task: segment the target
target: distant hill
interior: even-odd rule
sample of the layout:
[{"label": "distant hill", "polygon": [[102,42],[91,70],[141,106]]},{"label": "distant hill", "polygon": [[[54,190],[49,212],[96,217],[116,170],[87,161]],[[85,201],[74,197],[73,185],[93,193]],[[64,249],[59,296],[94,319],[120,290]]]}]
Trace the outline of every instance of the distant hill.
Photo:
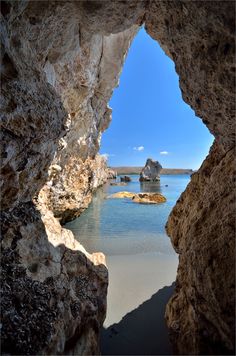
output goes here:
[{"label": "distant hill", "polygon": [[[118,175],[123,174],[131,175],[134,174],[140,174],[141,171],[143,167],[109,167],[113,170],[116,171]],[[187,174],[191,174],[195,172],[191,169],[173,169],[163,168],[160,173],[162,175],[166,174],[167,175]]]}]

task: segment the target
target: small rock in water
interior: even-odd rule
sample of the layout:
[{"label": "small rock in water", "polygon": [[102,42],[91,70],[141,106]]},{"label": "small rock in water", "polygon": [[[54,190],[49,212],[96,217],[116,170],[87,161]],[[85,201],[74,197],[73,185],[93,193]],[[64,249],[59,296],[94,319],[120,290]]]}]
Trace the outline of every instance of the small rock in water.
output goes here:
[{"label": "small rock in water", "polygon": [[140,194],[135,194],[135,195],[132,199],[133,202],[144,204],[155,204],[162,203],[166,202],[166,198],[162,195],[158,193],[138,193]]},{"label": "small rock in water", "polygon": [[152,182],[161,180],[160,179],[160,172],[162,168],[161,164],[157,161],[152,160],[154,159],[148,158],[146,162],[145,166],[142,170],[140,174],[140,179],[139,177],[140,182],[147,181],[152,181]]},{"label": "small rock in water", "polygon": [[110,198],[133,198],[135,195],[135,193],[128,192],[124,191],[125,192],[118,192],[108,197]]},{"label": "small rock in water", "polygon": [[125,177],[120,177],[120,181],[123,182],[131,182],[131,178],[128,176],[123,176]]}]

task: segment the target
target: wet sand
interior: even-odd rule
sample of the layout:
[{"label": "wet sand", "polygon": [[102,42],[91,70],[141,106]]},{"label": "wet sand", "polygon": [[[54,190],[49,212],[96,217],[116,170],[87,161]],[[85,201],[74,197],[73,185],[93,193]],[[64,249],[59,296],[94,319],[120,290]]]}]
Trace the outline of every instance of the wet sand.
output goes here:
[{"label": "wet sand", "polygon": [[178,261],[177,255],[173,254],[169,255],[160,254],[155,253],[135,254],[137,255],[108,256],[107,261],[109,272],[109,281],[107,317],[105,321],[101,339],[102,354],[107,355],[142,355],[146,354],[155,355],[167,355],[171,354],[171,348],[169,342],[168,333],[164,319],[165,306],[172,294],[174,289],[173,282],[175,280]]}]

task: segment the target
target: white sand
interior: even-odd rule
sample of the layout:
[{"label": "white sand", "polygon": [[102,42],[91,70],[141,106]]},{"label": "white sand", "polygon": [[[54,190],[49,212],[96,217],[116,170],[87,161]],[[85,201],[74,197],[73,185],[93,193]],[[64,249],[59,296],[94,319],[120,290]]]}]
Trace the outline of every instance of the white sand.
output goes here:
[{"label": "white sand", "polygon": [[107,313],[107,317],[103,326],[106,328],[115,323],[118,323],[126,314],[135,309],[146,300],[150,299],[152,295],[165,286],[169,286],[175,281],[178,262],[178,256],[173,254],[171,255],[166,255],[153,252],[154,253],[149,253],[130,255],[120,255],[108,256],[106,257],[109,273],[108,306]]}]

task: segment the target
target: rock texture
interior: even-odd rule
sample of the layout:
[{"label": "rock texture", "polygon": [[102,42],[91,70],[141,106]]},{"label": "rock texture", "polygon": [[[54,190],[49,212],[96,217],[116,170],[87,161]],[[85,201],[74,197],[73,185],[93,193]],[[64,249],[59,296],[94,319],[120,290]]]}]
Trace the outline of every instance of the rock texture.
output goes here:
[{"label": "rock texture", "polygon": [[[11,354],[99,354],[99,331],[106,314],[106,294],[108,279],[104,256],[98,253],[89,255],[68,230],[62,229],[56,217],[63,222],[79,215],[89,204],[93,191],[107,179],[104,159],[97,155],[101,134],[107,127],[111,118],[111,110],[107,105],[114,88],[118,83],[119,75],[130,43],[138,28],[135,22],[139,23],[144,10],[144,3],[125,3],[116,11],[113,34],[109,29],[109,21],[102,21],[114,8],[114,4],[97,5],[86,2],[63,2],[3,1],[1,5],[2,16],[1,21],[2,60],[1,73],[2,110],[1,115],[2,161],[1,174],[2,206],[2,283],[2,351]],[[125,18],[127,27],[120,22],[120,17]],[[122,25],[124,32],[117,33]],[[124,14],[128,6],[131,11]]]},{"label": "rock texture", "polygon": [[146,181],[159,181],[160,179],[160,172],[162,168],[162,167],[158,161],[154,161],[153,159],[149,158],[148,158],[146,162],[145,166],[142,170],[140,174],[140,178],[139,179],[141,182]]},{"label": "rock texture", "polygon": [[235,209],[233,192],[234,188],[233,152],[235,145],[235,71],[234,67],[235,43],[235,2],[187,1],[151,1],[149,10],[146,16],[146,30],[156,40],[174,61],[176,70],[180,78],[180,86],[184,100],[191,105],[197,115],[202,119],[216,139],[214,147],[197,174],[193,175],[190,184],[171,214],[166,228],[176,251],[180,254],[176,291],[168,306],[166,314],[168,325],[171,329],[174,351],[181,354],[229,354],[235,352],[234,329],[233,325],[235,282],[234,276],[235,250],[234,242],[235,234]]},{"label": "rock texture", "polygon": [[59,219],[62,224],[72,220],[80,215],[84,209],[86,209],[91,201],[93,192],[108,180],[109,172],[104,157],[97,155],[94,159],[88,158],[84,162],[76,156],[69,157],[67,163],[63,168],[57,164],[51,165],[49,171],[49,180],[39,193],[35,199],[36,204],[40,207],[47,206],[48,210],[52,211],[55,217]]},{"label": "rock texture", "polygon": [[112,198],[133,198],[135,194],[135,193],[124,191],[122,192],[118,192],[113,194],[107,197]]},{"label": "rock texture", "polygon": [[180,86],[183,98],[194,110],[197,116],[199,116],[207,126],[211,133],[222,143],[226,150],[230,149],[235,143],[234,106],[234,102],[235,84],[234,80],[235,72],[234,67],[235,57],[235,5],[233,1],[193,1],[183,0],[164,1],[152,0],[150,4],[148,11],[145,18],[145,25],[147,32],[151,35],[153,39],[157,40],[167,54],[173,59],[177,73],[179,74]]},{"label": "rock texture", "polygon": [[176,291],[168,306],[166,315],[176,352],[184,354],[213,354],[234,352],[233,316],[234,312],[234,249],[233,240],[234,222],[232,218],[235,208],[233,204],[233,151],[235,143],[234,116],[235,9],[232,1],[112,1],[1,1],[1,54],[2,58],[1,73],[1,139],[2,243],[2,321],[2,351],[9,354],[99,354],[98,335],[105,314],[107,275],[102,254],[90,255],[76,242],[71,234],[60,226],[54,214],[63,221],[78,215],[89,203],[93,189],[102,182],[102,162],[96,157],[101,135],[110,122],[111,110],[107,105],[114,88],[118,83],[119,74],[129,45],[139,25],[144,23],[147,31],[174,61],[180,80],[180,86],[184,100],[191,106],[216,138],[212,151],[181,197],[168,222],[167,230],[180,257]]},{"label": "rock texture", "polygon": [[2,273],[2,295],[1,299],[2,307],[2,327],[1,346],[6,354],[38,354],[99,354],[99,347],[97,341],[99,337],[99,331],[105,318],[107,285],[108,281],[104,255],[99,253],[89,255],[85,250],[74,238],[70,231],[63,229],[51,213],[47,211],[45,215],[36,210],[34,204],[29,202],[21,205],[11,211],[3,212],[1,219],[2,232],[3,236],[1,261]]},{"label": "rock texture", "polygon": [[135,193],[123,191],[124,192],[118,192],[111,195],[107,198],[131,198],[133,202],[143,204],[157,204],[161,203],[166,202],[166,198],[162,195],[158,193]]},{"label": "rock texture", "polygon": [[133,202],[143,204],[157,204],[166,202],[166,198],[161,194],[157,193],[138,193],[137,195],[136,193],[132,199]]},{"label": "rock texture", "polygon": [[[209,155],[197,173],[193,175],[191,181],[186,190],[180,197],[169,218],[167,226],[167,232],[171,237],[172,244],[180,256],[175,293],[168,305],[166,312],[167,321],[172,333],[172,337],[175,341],[175,351],[179,354],[185,354],[187,349],[190,354],[223,354],[233,353],[234,349],[235,322],[233,313],[235,300],[235,291],[234,287],[235,279],[235,216],[234,212],[235,206],[235,154],[234,149],[225,152],[220,145],[215,143]],[[189,330],[194,331],[189,334]],[[227,184],[223,184],[226,180]]]}]

